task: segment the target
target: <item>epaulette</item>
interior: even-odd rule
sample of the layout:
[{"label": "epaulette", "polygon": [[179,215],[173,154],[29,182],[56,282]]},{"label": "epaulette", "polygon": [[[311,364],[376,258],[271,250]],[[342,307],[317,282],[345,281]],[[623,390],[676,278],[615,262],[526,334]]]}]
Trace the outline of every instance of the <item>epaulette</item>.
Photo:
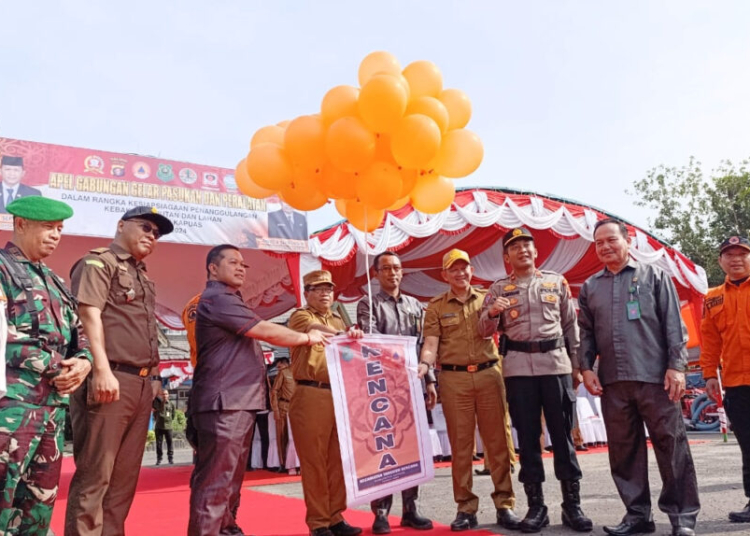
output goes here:
[{"label": "epaulette", "polygon": [[441,294],[441,295],[436,296],[431,299],[430,298],[430,303],[438,302],[438,301],[442,300],[445,294]]},{"label": "epaulette", "polygon": [[101,247],[99,248],[95,248],[89,251],[89,253],[100,255],[106,252],[110,251],[110,249],[106,247]]}]

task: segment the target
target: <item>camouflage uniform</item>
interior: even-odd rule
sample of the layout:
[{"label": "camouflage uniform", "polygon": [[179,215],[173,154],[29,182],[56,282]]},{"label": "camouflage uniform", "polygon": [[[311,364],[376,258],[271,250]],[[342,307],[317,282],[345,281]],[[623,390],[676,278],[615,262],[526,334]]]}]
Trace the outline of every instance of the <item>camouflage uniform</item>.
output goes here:
[{"label": "camouflage uniform", "polygon": [[7,243],[4,254],[14,257],[30,279],[35,307],[28,307],[28,293],[12,275],[13,271],[4,257],[0,254],[0,288],[7,298],[8,337],[6,351],[7,394],[0,401],[0,528],[1,534],[47,535],[57,490],[62,461],[63,433],[68,396],[60,395],[43,375],[45,371],[54,370],[65,357],[92,358],[73,301],[59,278],[44,263],[31,263],[15,245]]}]

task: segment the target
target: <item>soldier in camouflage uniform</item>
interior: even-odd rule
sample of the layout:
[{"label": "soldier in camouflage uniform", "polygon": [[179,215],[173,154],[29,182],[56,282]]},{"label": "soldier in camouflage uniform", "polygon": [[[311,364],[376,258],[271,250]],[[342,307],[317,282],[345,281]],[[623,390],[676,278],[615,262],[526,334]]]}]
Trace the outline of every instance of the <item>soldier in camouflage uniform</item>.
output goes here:
[{"label": "soldier in camouflage uniform", "polygon": [[62,281],[41,261],[52,253],[59,243],[63,220],[73,215],[72,209],[64,203],[41,197],[23,197],[8,205],[7,211],[14,215],[13,239],[0,253],[0,289],[7,298],[8,335],[6,349],[7,394],[0,401],[0,528],[1,534],[47,535],[56,496],[62,460],[64,419],[69,395],[81,384],[91,369],[91,355],[79,321],[74,300]]}]

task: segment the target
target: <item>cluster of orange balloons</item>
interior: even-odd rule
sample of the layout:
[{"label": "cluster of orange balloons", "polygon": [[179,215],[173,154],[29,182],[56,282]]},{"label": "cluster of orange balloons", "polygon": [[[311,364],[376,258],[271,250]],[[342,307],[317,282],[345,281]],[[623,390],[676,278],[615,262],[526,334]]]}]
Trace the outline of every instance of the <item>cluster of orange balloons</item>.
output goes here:
[{"label": "cluster of orange balloons", "polygon": [[403,68],[391,53],[380,51],[367,55],[359,66],[358,76],[360,88],[344,85],[333,87],[323,97],[319,113],[263,127],[253,134],[248,155],[237,165],[236,178],[239,189],[246,195],[261,199],[276,194],[296,209],[304,211],[314,210],[333,199],[339,213],[358,229],[368,232],[376,229],[382,222],[386,211],[399,209],[409,203],[424,213],[438,213],[449,207],[456,195],[453,179],[467,176],[476,170],[483,158],[483,147],[479,136],[465,128],[471,116],[471,103],[466,94],[458,89],[443,89],[442,75],[436,65],[428,61],[416,61]]}]

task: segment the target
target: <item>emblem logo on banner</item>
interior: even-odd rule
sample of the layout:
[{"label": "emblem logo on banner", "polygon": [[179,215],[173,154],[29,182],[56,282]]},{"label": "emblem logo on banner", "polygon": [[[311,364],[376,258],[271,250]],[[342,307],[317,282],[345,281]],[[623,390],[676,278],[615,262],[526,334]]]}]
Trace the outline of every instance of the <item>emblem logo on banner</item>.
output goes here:
[{"label": "emblem logo on banner", "polygon": [[198,175],[193,169],[189,168],[182,168],[179,172],[178,176],[181,181],[185,184],[193,184],[197,181]]},{"label": "emblem logo on banner", "polygon": [[84,161],[84,166],[85,172],[92,172],[100,174],[103,174],[105,165],[104,160],[100,157],[96,155],[91,155],[86,157]]},{"label": "emblem logo on banner", "polygon": [[434,477],[433,456],[421,383],[417,375],[416,337],[377,335],[354,340],[344,336],[334,337],[326,348],[326,356],[331,384],[347,494],[347,505],[354,506],[424,483]]},{"label": "emblem logo on banner", "polygon": [[159,163],[157,173],[157,178],[164,182],[168,182],[174,179],[174,175],[173,170],[170,164]]},{"label": "emblem logo on banner", "polygon": [[137,179],[144,180],[150,177],[151,169],[147,163],[139,161],[134,164],[132,168],[133,174]]}]

